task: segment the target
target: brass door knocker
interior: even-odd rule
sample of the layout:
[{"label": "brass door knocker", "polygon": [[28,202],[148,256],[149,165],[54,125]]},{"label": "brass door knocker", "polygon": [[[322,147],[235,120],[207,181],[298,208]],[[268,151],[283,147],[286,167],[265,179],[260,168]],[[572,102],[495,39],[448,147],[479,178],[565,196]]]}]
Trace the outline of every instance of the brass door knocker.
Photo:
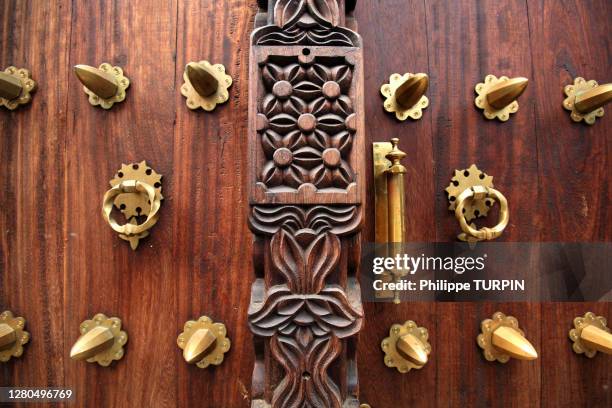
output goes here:
[{"label": "brass door knocker", "polygon": [[[448,193],[449,209],[454,212],[463,232],[457,236],[461,241],[474,242],[496,239],[500,236],[508,224],[509,218],[508,202],[504,195],[493,187],[493,177],[487,175],[472,164],[468,169],[460,170],[455,170],[455,174],[445,191]],[[490,208],[494,205],[496,201],[500,203],[499,222],[493,227],[483,227],[478,229],[474,223],[470,223],[473,219],[486,216]]]},{"label": "brass door knocker", "polygon": [[[102,212],[104,218],[114,231],[118,233],[121,238],[129,242],[133,251],[137,248],[140,240],[149,235],[149,230],[158,222],[158,213],[163,197],[161,193],[161,180],[162,176],[146,165],[146,161],[125,165],[118,171],[116,177],[109,182],[113,187],[104,194]],[[112,217],[113,206],[122,212],[128,223],[121,225]],[[146,214],[146,218],[143,223],[138,223],[138,219]]]}]

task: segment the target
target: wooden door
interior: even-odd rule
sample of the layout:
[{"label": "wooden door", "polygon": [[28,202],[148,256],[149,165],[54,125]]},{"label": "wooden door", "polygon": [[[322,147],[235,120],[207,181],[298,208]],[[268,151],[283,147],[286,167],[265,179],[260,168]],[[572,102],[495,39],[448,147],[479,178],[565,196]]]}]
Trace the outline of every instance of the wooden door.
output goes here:
[{"label": "wooden door", "polygon": [[[74,390],[77,407],[249,407],[254,358],[252,336],[246,322],[253,272],[251,234],[248,229],[247,131],[249,40],[258,6],[256,0],[32,1],[7,0],[0,4],[1,37],[0,66],[27,67],[39,85],[31,104],[12,112],[0,109],[0,189],[0,306],[26,318],[31,338],[22,357],[0,365],[0,386],[67,387]],[[512,222],[502,237],[503,241],[609,241],[611,117],[604,116],[593,126],[572,123],[561,106],[563,87],[577,75],[608,82],[611,51],[607,29],[612,12],[609,2],[533,0],[514,2],[359,0],[355,13],[364,47],[365,145],[396,136],[407,153],[408,240],[413,241],[453,241],[458,226],[448,211],[443,191],[453,170],[475,162],[497,178],[512,206]],[[611,303],[412,303],[400,305],[364,303],[365,321],[359,341],[360,400],[378,408],[414,406],[610,406],[612,379],[608,355],[589,359],[573,354],[566,333],[573,318],[589,310],[612,319]],[[163,176],[164,199],[158,224],[135,252],[100,217],[101,198],[120,165],[144,160]],[[474,341],[480,322],[498,309],[517,317],[541,356],[536,362],[486,363]],[[81,322],[99,312],[121,318],[129,337],[124,358],[107,368],[68,359]],[[233,345],[221,366],[202,370],[185,364],[175,341],[185,321],[206,315],[225,324]],[[180,92],[185,63],[204,59],[224,65],[233,78],[229,101],[211,113],[189,111]],[[392,324],[412,319],[429,329],[433,350],[429,364],[421,370],[403,375],[384,366],[380,343]],[[379,88],[392,72],[428,72],[430,106],[419,121],[400,123],[383,111]],[[529,77],[530,83],[520,102],[520,111],[504,124],[486,120],[474,106],[474,85],[489,73]],[[107,111],[91,106],[71,70],[74,64],[98,65],[104,61],[121,66],[131,82],[126,100]],[[373,196],[366,196],[363,241],[374,240]]]}]

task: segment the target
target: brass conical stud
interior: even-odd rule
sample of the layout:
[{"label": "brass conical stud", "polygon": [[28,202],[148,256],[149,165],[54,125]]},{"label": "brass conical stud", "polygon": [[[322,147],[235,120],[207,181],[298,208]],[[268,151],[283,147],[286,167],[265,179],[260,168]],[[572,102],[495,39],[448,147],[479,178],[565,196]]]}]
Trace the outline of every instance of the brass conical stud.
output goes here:
[{"label": "brass conical stud", "polygon": [[425,94],[428,88],[429,82],[428,74],[420,73],[415,74],[409,73],[402,75],[395,73],[390,76],[389,83],[384,84],[381,88],[381,93],[386,99],[383,106],[387,112],[395,113],[397,120],[404,121],[409,117],[416,120],[422,118],[422,110],[429,106],[429,101]]},{"label": "brass conical stud", "polygon": [[604,116],[604,111],[603,106],[612,100],[612,83],[600,85],[594,80],[588,81],[581,77],[574,78],[574,83],[564,87],[564,92],[567,97],[563,100],[563,105],[565,109],[571,112],[570,116],[574,122],[579,122],[583,120],[590,125],[595,124],[596,118]]},{"label": "brass conical stud", "polygon": [[3,106],[10,110],[14,110],[20,105],[29,103],[31,99],[31,94],[36,88],[36,82],[31,78],[31,74],[27,69],[10,66],[0,73],[0,106]]},{"label": "brass conical stud", "polygon": [[574,320],[574,327],[569,332],[569,337],[573,342],[573,350],[578,354],[584,354],[590,358],[594,357],[598,351],[607,354],[612,354],[612,334],[607,326],[607,320],[602,316],[598,316],[592,312],[588,312],[582,317],[576,317]]},{"label": "brass conical stud", "polygon": [[183,350],[183,358],[189,364],[195,364],[200,368],[205,368],[211,365],[220,365],[224,359],[224,354],[231,348],[231,343],[227,337],[227,331],[225,325],[221,323],[214,323],[208,316],[202,316],[196,321],[187,321],[184,326],[184,331],[178,336],[177,341],[179,348]]},{"label": "brass conical stud", "polygon": [[221,64],[212,65],[207,61],[202,61],[198,62],[191,62],[186,65],[183,77],[185,81],[181,88],[181,94],[187,98],[186,103],[189,108],[194,110],[200,108],[206,111],[211,111],[215,109],[216,105],[226,102],[229,98],[228,88],[232,85],[232,78],[225,73],[225,67]]},{"label": "brass conical stud", "polygon": [[478,108],[483,109],[484,116],[488,119],[493,119],[497,118],[501,121],[507,121],[512,113],[517,112],[519,107],[517,100],[525,90],[528,84],[528,79],[523,77],[509,78],[505,76],[498,78],[494,75],[487,75],[483,83],[478,83],[474,89],[478,95],[475,99],[475,103]]},{"label": "brass conical stud", "polygon": [[30,336],[28,332],[24,330],[26,322],[23,317],[15,317],[11,311],[5,311],[0,314],[0,362],[8,362],[12,357],[19,358],[23,353],[24,349],[23,345],[29,342]]},{"label": "brass conical stud", "polygon": [[431,347],[428,341],[428,331],[423,327],[419,327],[413,320],[408,320],[402,325],[394,324],[389,331],[389,337],[385,338],[381,343],[381,348],[385,354],[384,361],[387,366],[391,368],[395,368],[401,373],[405,373],[413,369],[421,369],[428,361],[428,356],[431,352]]},{"label": "brass conical stud", "polygon": [[121,330],[121,320],[115,316],[110,318],[100,312],[94,316],[92,320],[85,320],[80,326],[81,335],[73,346],[70,352],[70,357],[74,360],[85,360],[90,363],[95,362],[104,367],[109,366],[113,360],[119,360],[124,356],[124,351],[123,347],[126,343],[128,338],[126,332]]},{"label": "brass conical stud", "polygon": [[75,74],[79,80],[84,86],[83,90],[89,97],[90,104],[94,106],[100,106],[105,109],[110,109],[115,103],[123,101],[126,96],[126,90],[129,86],[130,82],[128,78],[124,76],[122,68],[107,63],[103,63],[97,68],[86,65],[75,65],[74,70]]},{"label": "brass conical stud", "polygon": [[538,355],[532,344],[524,337],[524,333],[519,327],[517,319],[512,316],[507,316],[500,312],[495,312],[491,319],[485,319],[481,324],[481,334],[478,335],[477,340],[478,345],[483,349],[483,354],[488,361],[498,361],[505,364],[511,357],[520,360],[532,360],[537,359]]}]

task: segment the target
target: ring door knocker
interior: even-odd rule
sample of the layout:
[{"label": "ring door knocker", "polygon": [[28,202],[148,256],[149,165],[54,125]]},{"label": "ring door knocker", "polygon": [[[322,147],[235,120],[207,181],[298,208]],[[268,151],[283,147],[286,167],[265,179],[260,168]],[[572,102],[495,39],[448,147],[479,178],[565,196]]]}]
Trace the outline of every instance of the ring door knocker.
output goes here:
[{"label": "ring door knocker", "polygon": [[[461,241],[474,242],[496,239],[500,236],[508,224],[509,220],[508,203],[504,195],[493,187],[493,177],[486,174],[472,164],[468,169],[460,170],[455,170],[455,174],[445,191],[448,193],[449,209],[454,212],[463,232],[457,236]],[[490,208],[498,201],[500,205],[499,218],[498,224],[493,227],[483,227],[479,229],[471,221],[479,217],[486,217]]]},{"label": "ring door knocker", "polygon": [[[133,251],[138,247],[139,241],[149,235],[149,230],[156,224],[163,197],[161,193],[161,180],[162,176],[149,167],[144,160],[142,162],[125,165],[117,172],[116,177],[109,182],[112,188],[105,193],[103,200],[102,213],[104,218],[114,231],[118,233],[120,238],[129,242]],[[125,217],[128,223],[121,225],[112,217],[113,207],[117,208]],[[141,224],[137,221],[146,215],[146,219]]]}]

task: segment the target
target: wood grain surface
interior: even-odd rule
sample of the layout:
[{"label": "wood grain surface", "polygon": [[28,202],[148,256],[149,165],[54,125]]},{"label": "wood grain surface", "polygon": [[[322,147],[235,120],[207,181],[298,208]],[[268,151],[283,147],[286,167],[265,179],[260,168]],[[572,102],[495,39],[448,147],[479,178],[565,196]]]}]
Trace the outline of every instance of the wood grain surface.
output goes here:
[{"label": "wood grain surface", "polygon": [[[29,68],[39,85],[31,104],[12,112],[0,109],[0,306],[26,318],[31,338],[22,357],[0,365],[0,385],[73,387],[77,402],[66,406],[101,407],[248,407],[254,350],[246,317],[252,278],[251,235],[247,228],[247,141],[248,39],[257,7],[255,0],[27,1],[7,0],[0,3],[0,69],[10,65]],[[364,44],[366,144],[399,136],[406,158],[409,241],[453,241],[459,228],[442,194],[455,168],[467,167],[473,162],[495,178],[495,183],[511,203],[511,221],[501,241],[610,241],[611,112],[590,126],[573,123],[562,106],[563,86],[577,76],[609,82],[612,51],[608,30],[612,7],[606,0],[530,0],[513,2],[420,0],[359,0],[355,14]],[[611,303],[413,303],[398,305],[365,303],[365,324],[359,339],[360,398],[374,408],[488,406],[544,407],[612,405],[610,356],[600,355],[591,360],[573,353],[567,335],[574,317],[590,310],[612,319]],[[101,220],[100,201],[109,181],[122,163],[144,160],[165,177],[159,222],[135,253]],[[120,317],[129,336],[125,357],[109,369],[68,359],[80,322],[98,312]],[[480,322],[499,309],[516,317],[541,356],[536,361],[495,364],[485,361],[475,342]],[[185,365],[175,341],[185,321],[205,315],[226,324],[233,345],[222,366],[204,370]],[[185,63],[203,59],[223,63],[233,79],[229,101],[211,113],[189,111],[179,90]],[[392,324],[411,319],[428,328],[433,351],[425,368],[402,375],[384,366],[380,344]],[[383,111],[379,88],[393,72],[427,72],[430,76],[429,105],[420,121],[400,123]],[[531,83],[519,101],[520,109],[506,124],[486,120],[474,104],[474,85],[488,74],[529,77]],[[131,83],[126,100],[107,111],[91,106],[70,68],[76,64],[100,65],[103,61],[122,66]],[[373,196],[366,200],[365,239],[373,239]]]}]

